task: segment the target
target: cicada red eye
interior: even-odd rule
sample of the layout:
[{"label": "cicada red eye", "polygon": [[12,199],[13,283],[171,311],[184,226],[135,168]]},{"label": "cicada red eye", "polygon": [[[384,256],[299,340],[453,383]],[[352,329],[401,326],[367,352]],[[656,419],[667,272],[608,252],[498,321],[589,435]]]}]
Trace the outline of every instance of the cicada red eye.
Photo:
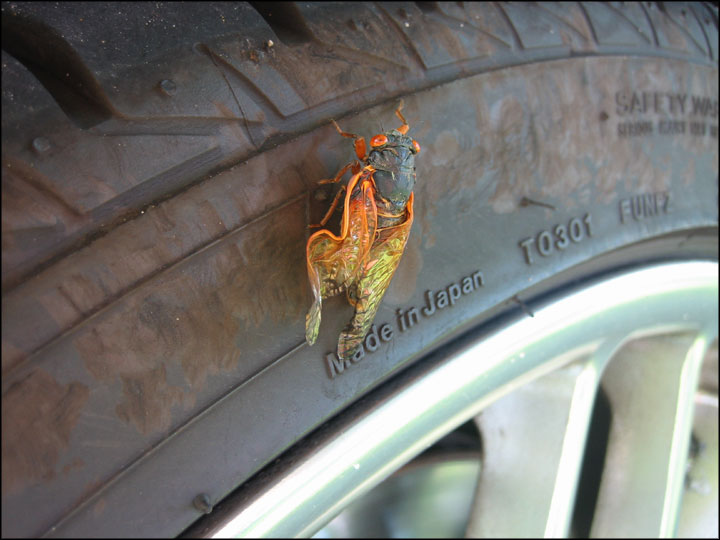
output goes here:
[{"label": "cicada red eye", "polygon": [[383,134],[378,134],[380,135],[376,135],[371,138],[370,143],[372,147],[377,147],[385,145],[388,141],[388,140],[387,136]]},{"label": "cicada red eye", "polygon": [[412,141],[413,147],[416,153],[419,153],[421,148],[420,147],[419,143],[415,140]]}]

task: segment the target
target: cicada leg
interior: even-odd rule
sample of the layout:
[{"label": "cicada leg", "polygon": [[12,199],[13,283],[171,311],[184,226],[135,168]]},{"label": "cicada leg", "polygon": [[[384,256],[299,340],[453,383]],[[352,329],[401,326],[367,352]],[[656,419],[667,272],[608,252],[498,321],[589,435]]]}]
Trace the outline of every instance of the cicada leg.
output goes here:
[{"label": "cicada leg", "polygon": [[354,138],[354,146],[357,157],[362,161],[366,160],[367,154],[367,150],[366,143],[364,137],[351,133],[343,131],[339,126],[335,120],[332,120],[333,124],[340,135],[347,138]]},{"label": "cicada leg", "polygon": [[309,225],[309,228],[316,228],[323,227],[331,217],[336,208],[339,203],[346,188],[346,186],[341,186],[340,190],[336,194],[332,203],[325,215],[322,219],[319,224],[313,224]]},{"label": "cicada leg", "polygon": [[349,138],[355,139],[362,138],[362,137],[352,133],[346,132],[343,131],[334,119],[331,119],[332,122],[339,134],[344,137]]},{"label": "cicada leg", "polygon": [[336,183],[340,181],[345,173],[353,168],[356,164],[355,162],[351,162],[346,165],[338,172],[334,178],[330,179],[323,179],[318,181],[318,184],[323,184]]},{"label": "cicada leg", "polygon": [[409,129],[409,125],[404,117],[401,112],[404,106],[404,101],[400,100],[398,107],[395,112],[396,116],[401,120],[403,124],[396,130],[405,135]]},{"label": "cicada leg", "polygon": [[[316,228],[324,226],[330,218],[332,214],[335,210],[341,198],[342,194],[345,190],[347,186],[342,186],[341,188],[335,196],[330,208],[325,215],[319,224],[313,224],[309,225],[309,228]],[[326,184],[339,182],[347,171],[352,170],[355,174],[359,169],[359,164],[356,162],[351,162],[346,165],[338,172],[334,178],[330,179],[325,179],[318,181],[318,184]]]}]

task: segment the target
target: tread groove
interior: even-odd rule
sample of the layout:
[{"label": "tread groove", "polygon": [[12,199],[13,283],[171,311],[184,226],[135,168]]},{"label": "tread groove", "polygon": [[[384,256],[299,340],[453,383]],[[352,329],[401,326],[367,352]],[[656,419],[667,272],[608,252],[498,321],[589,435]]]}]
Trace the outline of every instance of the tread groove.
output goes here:
[{"label": "tread groove", "polygon": [[[249,97],[267,114],[271,117],[269,123],[280,122],[283,116],[280,110],[257,86],[235,67],[225,59],[204,44],[199,47],[201,51],[206,54],[217,68],[222,71],[224,77],[227,70],[240,81]],[[228,78],[225,78],[226,83],[229,84]],[[236,100],[237,96],[233,93]]]},{"label": "tread groove", "polygon": [[410,55],[417,64],[420,69],[427,70],[428,68],[426,65],[417,49],[410,40],[384,6],[378,3],[374,3],[376,7],[386,21],[396,32],[403,44],[405,49],[409,51]]},{"label": "tread groove", "polygon": [[[184,117],[158,117],[148,118],[123,116],[111,119],[93,128],[93,132],[103,136],[139,136],[154,135],[177,136],[210,136],[217,135],[219,128],[225,125],[239,122],[240,118]],[[247,120],[252,124],[259,124],[253,120]]]},{"label": "tread groove", "polygon": [[702,23],[701,19],[698,15],[695,9],[693,9],[693,6],[688,6],[687,8],[697,22],[703,34],[705,41],[705,49],[707,52],[708,57],[714,60],[718,60],[714,56],[711,41],[707,31]]},{"label": "tread groove", "polygon": [[675,17],[665,10],[664,13],[667,18],[685,37],[688,40],[700,51],[709,56],[708,50],[696,40],[688,30],[681,24],[677,21]]},{"label": "tread groove", "polygon": [[[653,43],[652,37],[647,35],[630,20],[627,16],[617,9],[611,5],[604,6],[609,10],[616,16],[621,17],[625,22],[631,26],[634,30],[648,45],[652,45]],[[587,13],[587,9],[583,6],[585,12]]]},{"label": "tread groove", "polygon": [[468,28],[473,30],[481,34],[491,40],[495,43],[509,49],[513,46],[512,45],[483,29],[477,26],[470,21],[466,21],[447,14],[438,9],[437,11],[433,10],[428,12],[431,17],[440,21],[449,22],[451,21],[456,24],[464,24]]},{"label": "tread groove", "polygon": [[498,11],[508,26],[515,42],[513,48],[519,50],[523,50],[524,48],[518,32],[506,11],[502,6],[500,2],[492,2],[493,7]]},{"label": "tread groove", "polygon": [[82,129],[87,129],[114,116],[114,110],[95,78],[65,39],[44,23],[33,18],[17,15],[12,18],[2,17],[2,48],[31,71],[51,95],[72,122]]},{"label": "tread groove", "polygon": [[25,182],[40,193],[46,196],[72,215],[82,218],[83,214],[62,197],[62,195],[52,188],[50,180],[42,180],[43,174],[36,170],[27,163],[18,159],[12,158],[8,158],[7,164],[12,166],[13,170],[19,173],[19,179]]},{"label": "tread groove", "polygon": [[591,19],[585,7],[582,2],[577,2],[576,4],[582,14],[590,32],[590,38],[595,45],[599,44],[599,40],[595,29]]},{"label": "tread groove", "polygon": [[655,47],[659,47],[659,39],[655,28],[652,20],[645,5],[641,1],[639,4],[647,20],[653,36],[653,43],[652,43]]},{"label": "tread groove", "polygon": [[313,41],[314,37],[310,29],[305,22],[301,12],[294,2],[280,1],[276,2],[264,1],[248,3],[255,9],[271,28],[280,41],[289,46],[298,46]]},{"label": "tread groove", "polygon": [[222,69],[216,60],[216,55],[206,46],[201,46],[201,48],[208,56],[220,73],[228,88],[232,95],[235,102],[243,117],[243,125],[249,139],[257,151],[263,142],[256,141],[250,128],[246,112],[244,110],[237,96],[233,87],[228,80],[224,69]]}]

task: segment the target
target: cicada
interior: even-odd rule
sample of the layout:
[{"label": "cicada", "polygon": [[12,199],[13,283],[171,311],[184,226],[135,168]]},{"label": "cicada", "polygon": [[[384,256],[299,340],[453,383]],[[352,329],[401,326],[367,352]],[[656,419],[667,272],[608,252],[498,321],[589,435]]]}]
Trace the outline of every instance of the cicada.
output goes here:
[{"label": "cicada", "polygon": [[339,182],[349,169],[353,174],[346,186],[340,190],[319,226],[325,225],[345,192],[340,235],[336,235],[326,229],[321,229],[310,236],[306,248],[308,274],[314,299],[306,318],[306,340],[311,346],[316,340],[320,326],[322,300],[344,292],[355,310],[352,318],[339,336],[337,354],[341,360],[350,358],[358,352],[399,263],[406,245],[413,220],[413,190],[416,179],[415,156],[420,150],[419,144],[407,134],[409,126],[402,114],[402,101],[394,112],[403,124],[398,128],[371,137],[369,153],[364,137],[345,132],[332,120],[341,136],[354,139],[354,146],[357,159],[343,167],[333,179],[320,182]]}]

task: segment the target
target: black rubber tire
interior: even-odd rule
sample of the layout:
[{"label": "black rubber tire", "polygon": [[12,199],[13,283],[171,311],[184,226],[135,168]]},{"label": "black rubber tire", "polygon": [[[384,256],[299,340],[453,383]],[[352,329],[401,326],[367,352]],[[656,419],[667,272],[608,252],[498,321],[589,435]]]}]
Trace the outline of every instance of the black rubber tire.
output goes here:
[{"label": "black rubber tire", "polygon": [[[203,513],[198,494],[216,503],[299,439],[402,368],[505,309],[518,309],[526,295],[605,268],[661,258],[717,257],[718,9],[708,4],[646,3],[505,4],[501,3],[2,3],[2,288],[2,536],[165,536],[178,534]],[[310,304],[304,256],[309,223],[319,221],[333,193],[316,181],[330,177],[352,158],[352,147],[329,123],[332,117],[347,131],[369,136],[398,125],[393,112],[399,100],[422,151],[417,158],[416,219],[404,257],[374,322],[379,335],[384,325],[393,335],[356,363],[332,362],[331,352],[352,311],[342,297],[326,302],[318,344],[304,344],[304,315]],[[423,315],[429,293],[438,309]],[[450,304],[441,309],[442,290]]]}]

